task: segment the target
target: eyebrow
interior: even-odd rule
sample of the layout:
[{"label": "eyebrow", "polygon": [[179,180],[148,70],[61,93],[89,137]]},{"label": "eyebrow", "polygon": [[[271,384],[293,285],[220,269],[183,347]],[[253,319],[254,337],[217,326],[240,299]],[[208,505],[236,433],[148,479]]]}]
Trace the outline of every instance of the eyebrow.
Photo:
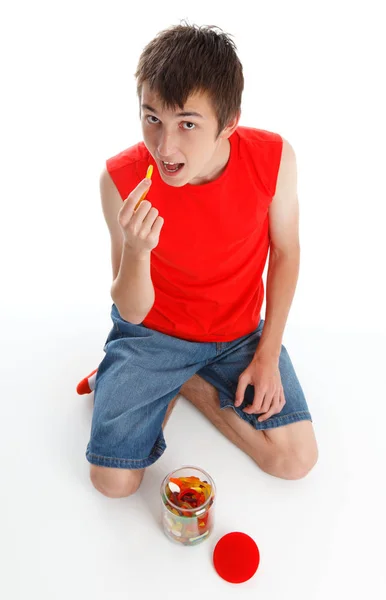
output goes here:
[{"label": "eyebrow", "polygon": [[[196,112],[192,111],[187,111],[189,112],[184,111],[186,112],[181,112],[176,114],[176,117],[192,117],[190,116],[198,117],[204,119],[204,117],[200,114]],[[147,104],[142,104],[142,108],[145,109],[149,110],[151,112],[157,113],[156,109]]]}]

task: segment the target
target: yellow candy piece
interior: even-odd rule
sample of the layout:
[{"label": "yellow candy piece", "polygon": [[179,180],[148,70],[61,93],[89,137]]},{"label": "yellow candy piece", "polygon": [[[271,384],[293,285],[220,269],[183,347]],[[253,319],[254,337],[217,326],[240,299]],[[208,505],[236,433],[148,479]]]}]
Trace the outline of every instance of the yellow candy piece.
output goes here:
[{"label": "yellow candy piece", "polygon": [[[145,178],[150,180],[153,173],[153,165],[149,165],[148,169],[147,170],[146,176]],[[136,210],[142,201],[145,199],[148,192],[148,188],[142,195],[134,210]]]}]

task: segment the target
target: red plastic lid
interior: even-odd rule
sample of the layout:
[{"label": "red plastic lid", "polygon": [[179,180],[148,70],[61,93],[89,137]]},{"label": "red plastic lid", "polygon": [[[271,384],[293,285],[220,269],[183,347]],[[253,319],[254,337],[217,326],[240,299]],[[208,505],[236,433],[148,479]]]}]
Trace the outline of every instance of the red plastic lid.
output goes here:
[{"label": "red plastic lid", "polygon": [[241,583],[250,579],[256,573],[260,560],[260,556],[258,548],[254,540],[246,534],[241,532],[231,532],[222,537],[216,544],[213,554],[213,560],[214,566],[218,574],[225,580],[231,583]]}]

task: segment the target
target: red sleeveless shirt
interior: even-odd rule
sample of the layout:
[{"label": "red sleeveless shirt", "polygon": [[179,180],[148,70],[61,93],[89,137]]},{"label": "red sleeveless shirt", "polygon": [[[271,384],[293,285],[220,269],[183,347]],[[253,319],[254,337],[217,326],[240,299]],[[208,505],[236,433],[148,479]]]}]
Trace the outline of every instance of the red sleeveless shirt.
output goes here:
[{"label": "red sleeveless shirt", "polygon": [[262,277],[269,247],[269,233],[268,210],[275,192],[283,141],[279,134],[259,129],[238,127],[229,139],[231,146],[230,156],[226,168],[218,179],[202,185],[186,185],[178,188],[167,185],[159,175],[158,168],[143,142],[129,148],[106,161],[106,167],[123,201],[145,176],[149,163],[154,165],[152,183],[147,198],[164,219],[158,246],[151,252],[151,276],[155,292],[155,303],[142,323],[147,327],[175,337],[197,342],[220,342],[231,341],[253,331],[259,323],[264,291]]}]

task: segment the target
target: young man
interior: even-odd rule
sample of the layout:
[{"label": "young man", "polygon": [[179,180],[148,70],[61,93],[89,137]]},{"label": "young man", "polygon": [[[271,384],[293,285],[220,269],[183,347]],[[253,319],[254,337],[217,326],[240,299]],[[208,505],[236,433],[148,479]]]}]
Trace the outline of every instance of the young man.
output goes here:
[{"label": "young man", "polygon": [[[274,132],[239,126],[241,99],[244,84],[242,68],[230,37],[212,28],[180,25],[161,32],[142,52],[136,75],[144,141],[107,160],[100,180],[103,212],[111,235],[113,280],[111,291],[113,325],[104,348],[106,354],[97,370],[91,436],[86,455],[91,465],[91,481],[100,492],[110,497],[126,497],[137,490],[147,466],[155,462],[166,448],[163,430],[179,392],[194,404],[235,444],[253,458],[264,471],[280,478],[297,479],[308,473],[317,460],[317,447],[308,406],[287,352],[281,343],[298,276],[299,256],[296,158],[290,143]],[[264,294],[262,276],[269,249],[265,322],[259,318]],[[149,164],[155,166],[151,186],[144,178]],[[147,189],[148,198],[136,206]]]}]

